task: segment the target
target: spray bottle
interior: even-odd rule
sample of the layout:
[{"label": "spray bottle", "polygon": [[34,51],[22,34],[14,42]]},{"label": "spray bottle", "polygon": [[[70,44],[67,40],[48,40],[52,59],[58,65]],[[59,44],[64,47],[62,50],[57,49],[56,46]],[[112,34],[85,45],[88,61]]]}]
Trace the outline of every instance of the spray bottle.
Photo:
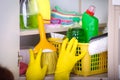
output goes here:
[{"label": "spray bottle", "polygon": [[33,29],[38,28],[38,18],[37,20],[38,12],[37,1],[35,0],[21,0],[20,3],[20,28],[23,29]]},{"label": "spray bottle", "polygon": [[48,0],[20,0],[20,28],[23,29],[37,29],[38,27],[38,14],[40,13],[42,15],[44,22],[44,23],[48,24],[46,23],[50,23],[51,15],[50,5],[50,1]]},{"label": "spray bottle", "polygon": [[82,27],[85,31],[86,42],[88,43],[91,38],[98,35],[98,29],[99,23],[98,19],[94,16],[94,12],[95,8],[94,6],[90,6],[86,11],[86,12],[83,13],[82,18]]}]

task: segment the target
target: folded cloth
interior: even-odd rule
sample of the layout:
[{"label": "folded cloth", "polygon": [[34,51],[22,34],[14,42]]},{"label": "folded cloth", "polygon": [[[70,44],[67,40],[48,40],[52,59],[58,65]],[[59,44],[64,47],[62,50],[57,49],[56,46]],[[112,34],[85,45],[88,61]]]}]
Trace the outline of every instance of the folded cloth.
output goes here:
[{"label": "folded cloth", "polygon": [[64,26],[72,26],[74,22],[73,23],[73,18],[76,17],[80,18],[81,21],[81,16],[80,16],[73,14],[66,14],[59,12],[56,10],[52,10],[51,15],[51,23],[56,24],[60,24]]}]

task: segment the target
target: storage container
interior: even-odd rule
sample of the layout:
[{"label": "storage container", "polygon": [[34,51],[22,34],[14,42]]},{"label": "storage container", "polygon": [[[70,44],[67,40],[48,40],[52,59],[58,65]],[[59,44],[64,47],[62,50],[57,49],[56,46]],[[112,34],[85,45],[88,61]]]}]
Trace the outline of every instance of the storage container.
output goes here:
[{"label": "storage container", "polygon": [[[108,69],[107,52],[99,53],[101,54],[96,54],[91,56],[90,54],[89,56],[88,48],[89,44],[87,43],[79,43],[76,50],[76,56],[83,53],[84,52],[86,52],[85,56],[80,60],[76,63],[73,69],[72,73],[79,75],[86,76],[97,74],[103,73],[107,72]],[[59,52],[61,47],[62,41],[60,39],[53,38],[49,39],[50,42],[54,45],[56,45],[54,46],[58,49],[57,50],[59,56]]]}]

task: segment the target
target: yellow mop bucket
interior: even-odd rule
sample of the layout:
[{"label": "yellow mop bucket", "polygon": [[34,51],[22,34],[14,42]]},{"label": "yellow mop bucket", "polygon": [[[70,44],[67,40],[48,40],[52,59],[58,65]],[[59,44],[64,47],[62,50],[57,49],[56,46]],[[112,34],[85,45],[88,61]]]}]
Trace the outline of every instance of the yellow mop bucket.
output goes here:
[{"label": "yellow mop bucket", "polygon": [[[107,64],[108,66],[107,61],[108,63],[107,59],[108,61],[107,56],[107,52],[99,53],[101,54],[97,54],[90,56],[92,55],[89,55],[88,49],[88,45],[90,44],[87,43],[79,43],[76,50],[76,55],[77,57],[80,53],[81,54],[85,52],[86,53],[84,57],[76,63],[73,69],[72,73],[79,75],[86,76],[98,74],[107,72],[108,67]],[[51,38],[47,40],[49,41],[57,48],[57,52],[59,56],[59,51],[61,47],[62,42],[63,41],[57,38]]]}]

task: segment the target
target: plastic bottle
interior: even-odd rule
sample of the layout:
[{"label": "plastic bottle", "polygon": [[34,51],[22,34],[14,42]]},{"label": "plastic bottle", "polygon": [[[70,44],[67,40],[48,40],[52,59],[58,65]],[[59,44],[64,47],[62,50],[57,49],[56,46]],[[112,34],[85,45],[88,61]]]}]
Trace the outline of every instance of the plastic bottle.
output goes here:
[{"label": "plastic bottle", "polygon": [[33,29],[38,28],[38,18],[37,20],[38,10],[37,1],[35,0],[21,0],[20,3],[20,28],[23,29]]},{"label": "plastic bottle", "polygon": [[73,23],[74,21],[73,27],[68,29],[67,34],[67,38],[68,36],[69,40],[73,38],[71,37],[75,37],[78,41],[79,42],[84,43],[85,42],[85,38],[84,31],[80,25],[79,23],[80,19],[76,17],[74,18],[73,19]]},{"label": "plastic bottle", "polygon": [[94,6],[90,6],[88,10],[87,8],[87,11],[83,13],[82,18],[82,27],[85,31],[86,41],[88,43],[92,36],[93,37],[98,35],[98,29],[99,23],[98,19],[94,16],[94,12],[95,8]]}]

